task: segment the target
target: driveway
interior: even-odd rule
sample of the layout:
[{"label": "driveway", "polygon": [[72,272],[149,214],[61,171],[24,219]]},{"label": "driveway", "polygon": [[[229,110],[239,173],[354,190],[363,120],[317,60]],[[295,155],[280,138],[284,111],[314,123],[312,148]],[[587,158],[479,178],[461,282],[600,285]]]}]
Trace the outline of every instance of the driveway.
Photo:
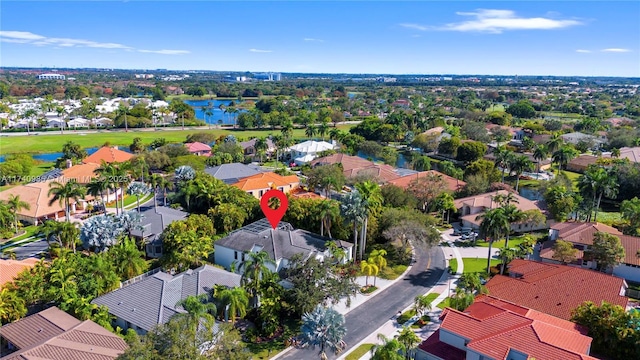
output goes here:
[{"label": "driveway", "polygon": [[16,259],[23,259],[31,257],[39,257],[39,254],[48,251],[48,245],[47,240],[41,239],[36,241],[20,246],[13,248],[12,250],[16,255]]},{"label": "driveway", "polygon": [[[360,342],[390,319],[395,317],[398,311],[404,309],[413,303],[415,296],[424,294],[438,282],[445,269],[445,259],[441,247],[434,247],[428,250],[416,249],[416,261],[411,269],[403,279],[388,287],[379,294],[348,313],[345,317],[347,328],[347,333],[344,339],[347,345],[344,353]],[[295,360],[306,359],[319,359],[319,348],[314,349],[293,349],[278,358]],[[338,356],[329,351],[327,354],[329,359],[336,359]]]}]

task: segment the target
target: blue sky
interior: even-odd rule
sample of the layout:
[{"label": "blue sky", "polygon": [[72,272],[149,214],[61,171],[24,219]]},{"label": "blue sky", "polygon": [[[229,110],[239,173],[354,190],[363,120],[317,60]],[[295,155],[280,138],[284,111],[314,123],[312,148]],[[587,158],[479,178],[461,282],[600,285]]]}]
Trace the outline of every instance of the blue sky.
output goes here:
[{"label": "blue sky", "polygon": [[0,12],[0,57],[2,66],[45,67],[93,67],[143,69],[159,68],[193,70],[414,74],[578,75],[583,76],[640,76],[640,2],[636,1],[519,1],[411,1],[405,2],[357,1],[312,2],[308,1],[251,2],[198,1],[194,2],[150,1],[101,2],[85,1],[5,1]]}]

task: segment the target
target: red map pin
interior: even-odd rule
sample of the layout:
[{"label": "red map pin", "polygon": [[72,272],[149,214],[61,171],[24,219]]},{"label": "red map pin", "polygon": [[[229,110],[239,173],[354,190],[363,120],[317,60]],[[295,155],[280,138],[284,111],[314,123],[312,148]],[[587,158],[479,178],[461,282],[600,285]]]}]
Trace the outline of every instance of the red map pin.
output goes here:
[{"label": "red map pin", "polygon": [[[264,214],[274,229],[276,228],[280,221],[283,217],[288,207],[288,200],[285,194],[281,191],[275,189],[271,189],[264,194],[261,198],[260,203],[261,208]],[[269,207],[269,200],[272,198],[276,198],[280,200],[280,205],[277,209],[273,209]]]}]

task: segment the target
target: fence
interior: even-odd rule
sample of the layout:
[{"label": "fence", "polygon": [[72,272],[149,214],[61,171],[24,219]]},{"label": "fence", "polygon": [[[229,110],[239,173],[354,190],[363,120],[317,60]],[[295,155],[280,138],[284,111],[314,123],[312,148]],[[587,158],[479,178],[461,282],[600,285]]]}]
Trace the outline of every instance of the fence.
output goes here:
[{"label": "fence", "polygon": [[120,288],[133,284],[157,273],[161,271],[161,268],[157,268],[140,275],[120,283]]}]

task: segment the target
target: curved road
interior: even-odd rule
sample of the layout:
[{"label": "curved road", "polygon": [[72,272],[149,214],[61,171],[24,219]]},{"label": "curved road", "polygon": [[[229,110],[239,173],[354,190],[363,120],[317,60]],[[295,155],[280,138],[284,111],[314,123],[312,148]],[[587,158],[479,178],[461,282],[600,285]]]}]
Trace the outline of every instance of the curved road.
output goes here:
[{"label": "curved road", "polygon": [[[445,269],[445,259],[441,247],[434,247],[428,250],[416,249],[416,261],[410,271],[400,280],[345,315],[347,333],[344,339],[348,347],[341,353],[343,354],[364,339],[390,319],[397,315],[398,310],[403,310],[413,303],[415,296],[424,294],[437,283]],[[319,349],[293,349],[279,358],[295,360],[307,359],[312,360],[319,359]],[[339,356],[327,351],[328,359],[335,359]]]}]

